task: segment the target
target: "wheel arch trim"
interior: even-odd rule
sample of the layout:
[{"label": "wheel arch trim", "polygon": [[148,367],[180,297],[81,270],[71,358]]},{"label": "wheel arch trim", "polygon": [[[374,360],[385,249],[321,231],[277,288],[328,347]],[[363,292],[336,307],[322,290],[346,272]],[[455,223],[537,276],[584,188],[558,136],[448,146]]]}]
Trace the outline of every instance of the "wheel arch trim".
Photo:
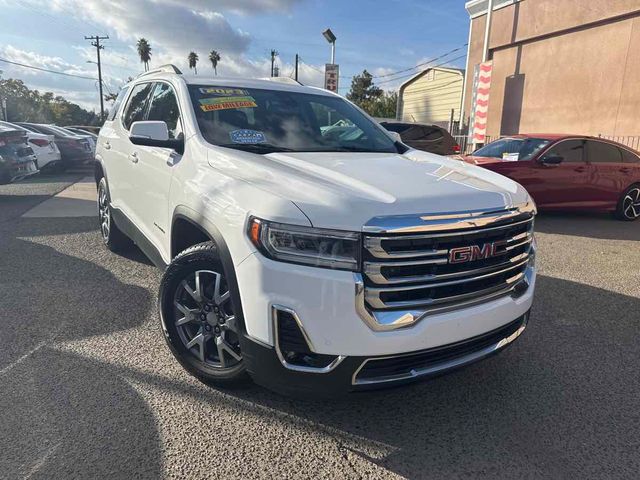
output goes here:
[{"label": "wheel arch trim", "polygon": [[203,232],[216,245],[219,257],[225,272],[234,304],[234,312],[239,321],[239,325],[243,335],[247,335],[244,317],[241,297],[232,257],[224,237],[214,223],[203,217],[189,207],[182,205],[178,205],[174,210],[171,222],[171,237],[173,232],[173,226],[178,219],[185,220]]}]

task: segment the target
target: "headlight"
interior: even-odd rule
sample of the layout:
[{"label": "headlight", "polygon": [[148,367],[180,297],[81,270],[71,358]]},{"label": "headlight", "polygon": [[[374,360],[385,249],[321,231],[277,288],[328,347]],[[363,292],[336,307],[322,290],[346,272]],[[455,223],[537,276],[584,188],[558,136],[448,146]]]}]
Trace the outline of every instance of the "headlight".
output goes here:
[{"label": "headlight", "polygon": [[360,239],[360,234],[356,233],[283,224],[270,222],[256,218],[251,218],[249,224],[248,234],[250,239],[268,259],[334,269],[357,270],[359,265]]}]

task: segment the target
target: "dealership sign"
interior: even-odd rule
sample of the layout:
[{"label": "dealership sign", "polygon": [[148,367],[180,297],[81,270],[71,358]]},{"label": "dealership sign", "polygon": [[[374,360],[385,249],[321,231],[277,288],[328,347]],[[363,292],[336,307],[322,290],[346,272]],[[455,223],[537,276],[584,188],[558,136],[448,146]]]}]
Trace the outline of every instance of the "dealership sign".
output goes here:
[{"label": "dealership sign", "polygon": [[325,75],[324,88],[330,91],[337,93],[338,89],[339,70],[339,66],[336,64],[325,64]]},{"label": "dealership sign", "polygon": [[492,70],[492,61],[488,61],[479,64],[474,68],[472,107],[469,129],[472,143],[476,144],[485,142],[487,126],[487,121]]}]

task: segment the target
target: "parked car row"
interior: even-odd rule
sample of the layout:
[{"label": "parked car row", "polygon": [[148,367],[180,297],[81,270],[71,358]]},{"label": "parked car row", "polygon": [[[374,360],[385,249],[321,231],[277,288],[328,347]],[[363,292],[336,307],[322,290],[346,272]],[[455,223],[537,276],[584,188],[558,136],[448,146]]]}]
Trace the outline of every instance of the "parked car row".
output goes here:
[{"label": "parked car row", "polygon": [[[4,183],[15,181],[38,172],[63,171],[69,168],[93,162],[97,137],[94,133],[83,130],[77,127],[69,128],[50,125],[21,122],[12,123],[0,120],[0,127],[5,138],[10,138],[12,142],[0,144],[0,149],[4,149],[5,153],[0,158],[0,180]],[[8,150],[14,150],[23,139],[25,144],[19,148],[29,147],[30,153],[22,156],[33,156],[34,169],[29,168],[25,172],[22,158],[18,161],[16,156],[17,151],[9,154]],[[18,173],[15,169],[18,162],[23,168]],[[27,152],[26,148],[20,151]]]}]

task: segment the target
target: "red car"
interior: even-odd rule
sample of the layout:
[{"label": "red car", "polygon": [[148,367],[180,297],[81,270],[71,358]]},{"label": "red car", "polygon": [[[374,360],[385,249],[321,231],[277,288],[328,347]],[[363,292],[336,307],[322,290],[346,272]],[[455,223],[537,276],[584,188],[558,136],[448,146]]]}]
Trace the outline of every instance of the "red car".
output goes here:
[{"label": "red car", "polygon": [[624,145],[599,138],[575,135],[543,134],[528,134],[503,138],[488,144],[468,156],[462,157],[464,161],[481,166],[511,178],[525,187],[534,199],[540,209],[553,210],[585,210],[603,212],[614,212],[620,220],[632,221],[640,218],[640,154]]}]

